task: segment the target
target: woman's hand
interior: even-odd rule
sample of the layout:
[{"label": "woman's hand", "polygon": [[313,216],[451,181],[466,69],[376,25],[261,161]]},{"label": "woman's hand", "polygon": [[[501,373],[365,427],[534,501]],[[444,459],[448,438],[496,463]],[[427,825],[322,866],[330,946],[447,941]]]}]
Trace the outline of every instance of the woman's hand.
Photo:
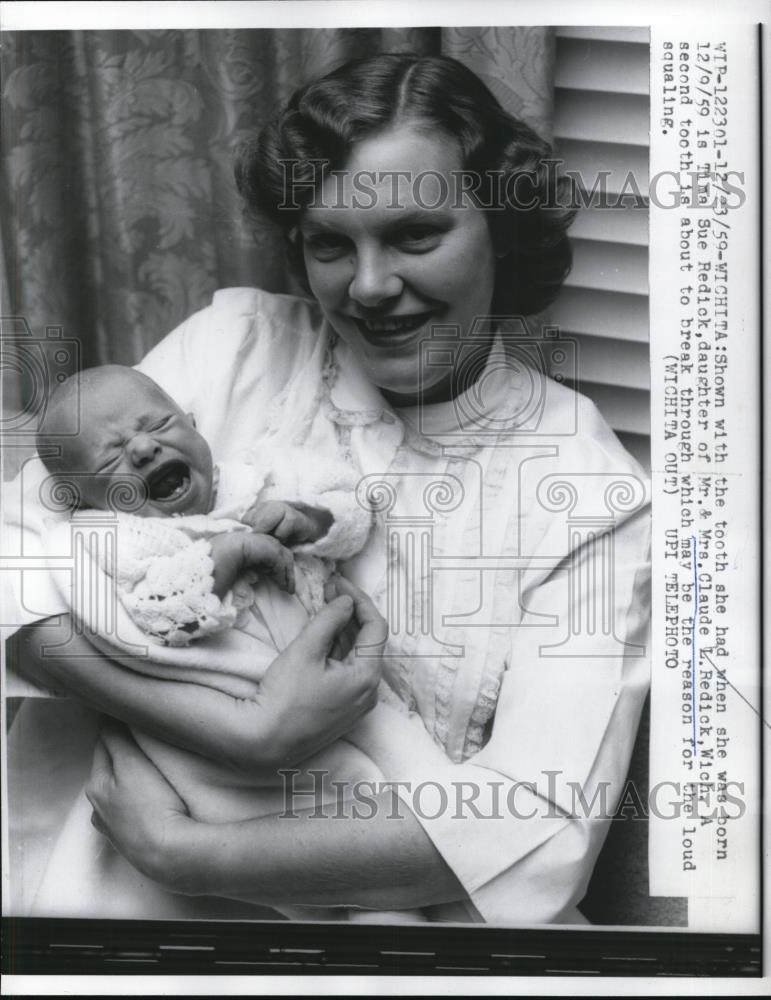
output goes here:
[{"label": "woman's hand", "polygon": [[387,632],[386,624],[367,595],[346,581],[340,580],[334,585],[333,598],[274,662],[266,673],[260,688],[259,701],[274,714],[275,750],[274,759],[279,766],[295,765],[349,731],[358,720],[375,705],[382,666],[381,655]]},{"label": "woman's hand", "polygon": [[[378,651],[386,636],[386,625],[369,598],[350,584],[339,583],[343,595],[325,606],[267,671],[257,700],[240,699],[200,685],[151,678],[122,667],[94,648],[85,636],[77,633],[68,615],[21,629],[9,641],[9,663],[27,679],[39,686],[76,696],[90,706],[162,740],[257,776],[275,777],[276,768],[294,765],[344,734],[375,704],[382,666]],[[328,656],[343,632],[346,647],[354,638],[370,655],[351,655],[345,663]]]},{"label": "woman's hand", "polygon": [[134,867],[152,879],[182,893],[190,886],[195,866],[185,864],[186,854],[180,847],[189,842],[195,825],[183,801],[125,730],[108,723],[103,729],[95,746],[91,775],[86,787],[86,794],[93,808],[92,823]]}]

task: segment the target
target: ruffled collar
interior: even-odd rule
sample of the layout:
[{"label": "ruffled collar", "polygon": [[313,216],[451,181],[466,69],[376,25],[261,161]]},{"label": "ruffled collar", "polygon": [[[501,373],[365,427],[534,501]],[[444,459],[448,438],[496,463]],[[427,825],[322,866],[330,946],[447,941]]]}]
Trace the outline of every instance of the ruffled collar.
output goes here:
[{"label": "ruffled collar", "polygon": [[332,421],[343,426],[363,426],[382,420],[386,413],[390,415],[392,421],[396,419],[394,410],[390,408],[381,393],[367,378],[348,346],[328,327],[329,331],[327,356],[322,376],[331,405],[329,416]]},{"label": "ruffled collar", "polygon": [[370,383],[348,346],[330,330],[328,354],[324,372],[324,380],[331,406],[329,418],[342,426],[364,426],[383,420],[387,423],[399,422],[404,426],[406,442],[416,450],[429,454],[439,453],[444,445],[467,448],[473,451],[489,443],[491,435],[516,427],[518,416],[529,412],[534,390],[534,379],[538,374],[520,365],[512,365],[507,357],[502,336],[497,334],[481,374],[469,388],[452,400],[395,409],[388,404],[378,389]]}]

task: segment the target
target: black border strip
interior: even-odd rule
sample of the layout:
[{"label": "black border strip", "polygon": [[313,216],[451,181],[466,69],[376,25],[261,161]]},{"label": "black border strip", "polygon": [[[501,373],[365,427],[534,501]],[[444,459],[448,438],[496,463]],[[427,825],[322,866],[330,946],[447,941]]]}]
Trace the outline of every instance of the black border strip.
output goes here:
[{"label": "black border strip", "polygon": [[761,977],[761,935],[632,930],[499,929],[487,926],[427,925],[378,926],[277,922],[112,921],[8,917],[2,921],[2,973],[7,974],[147,974],[395,975],[638,976]]}]

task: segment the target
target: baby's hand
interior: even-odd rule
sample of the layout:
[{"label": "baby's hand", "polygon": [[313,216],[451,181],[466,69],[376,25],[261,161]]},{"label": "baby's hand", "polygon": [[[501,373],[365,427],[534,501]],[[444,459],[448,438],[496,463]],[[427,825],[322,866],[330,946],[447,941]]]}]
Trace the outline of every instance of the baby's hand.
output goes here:
[{"label": "baby's hand", "polygon": [[272,578],[279,587],[289,593],[294,593],[295,588],[293,555],[275,537],[265,534],[236,531],[212,537],[210,544],[213,563],[213,593],[221,599],[233,586],[237,578],[247,570],[255,570]]},{"label": "baby's hand", "polygon": [[326,510],[299,503],[291,503],[280,501],[256,502],[240,519],[258,532],[271,535],[285,545],[291,546],[315,541],[327,534],[333,522],[332,514]]}]

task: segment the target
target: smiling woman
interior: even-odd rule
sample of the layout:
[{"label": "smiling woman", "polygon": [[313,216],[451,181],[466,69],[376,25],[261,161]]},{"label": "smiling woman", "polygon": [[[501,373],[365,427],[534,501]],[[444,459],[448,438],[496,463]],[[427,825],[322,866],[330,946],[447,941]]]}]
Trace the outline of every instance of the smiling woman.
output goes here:
[{"label": "smiling woman", "polygon": [[[316,263],[356,260],[364,271],[352,294],[360,309],[391,312],[399,274],[386,274],[391,287],[381,287],[385,257],[374,254],[375,242],[402,258],[436,254],[442,265],[414,265],[416,280],[427,281],[425,313],[458,312],[458,317],[435,320],[468,331],[471,317],[482,314],[529,316],[542,311],[555,297],[570,268],[571,252],[566,232],[574,217],[568,183],[555,172],[550,148],[529,126],[507,114],[485,84],[462,63],[451,59],[421,59],[405,54],[384,54],[372,60],[353,61],[298,90],[284,110],[253,139],[242,144],[236,160],[236,181],[250,211],[271,218],[280,228],[302,283],[317,296],[310,277],[321,278]],[[339,303],[341,283],[359,278],[341,266],[330,283],[329,304],[346,319]],[[448,287],[456,288],[462,274],[476,314],[454,290],[452,303],[445,302]],[[328,232],[309,240],[313,225],[322,223]],[[453,267],[453,281],[438,274]],[[481,289],[474,285],[483,274]]]},{"label": "smiling woman", "polygon": [[[108,729],[99,742],[88,792],[98,827],[131,865],[91,843],[88,896],[78,892],[78,869],[64,864],[50,876],[59,896],[88,907],[88,915],[139,916],[190,911],[177,895],[225,897],[278,908],[314,906],[328,919],[396,908],[402,918],[503,923],[582,923],[580,904],[611,815],[583,815],[575,802],[614,805],[621,793],[648,680],[646,634],[649,611],[648,489],[645,477],[588,400],[547,374],[545,359],[566,362],[570,344],[529,329],[526,320],[552,300],[569,267],[570,208],[561,204],[547,144],[507,113],[477,75],[451,58],[388,54],[349,64],[303,88],[238,156],[236,178],[249,206],[278,223],[309,298],[277,295],[254,289],[225,289],[149,353],[138,367],[197,418],[219,464],[277,441],[285,455],[323,464],[339,452],[354,480],[346,498],[373,515],[365,544],[343,564],[355,607],[330,604],[275,658],[254,698],[231,699],[202,685],[133,678],[105,656],[93,670],[93,654],[84,638],[69,661],[40,655],[52,632],[35,625],[23,635],[25,665],[33,678],[69,690],[138,729],[228,766],[229,782],[299,764],[343,736],[369,767],[368,813],[326,802],[323,817],[304,807],[224,821],[221,812],[198,813],[125,735]],[[392,727],[374,727],[371,708],[380,675],[399,711]],[[64,838],[69,846],[86,844],[83,801]],[[361,803],[362,784],[350,780],[341,799]],[[456,176],[471,178],[466,198],[454,198]],[[395,206],[393,180],[410,180]],[[436,356],[428,370],[422,363],[427,343]],[[332,653],[352,645],[344,664]]]},{"label": "smiling woman", "polygon": [[[311,290],[340,336],[345,339],[372,382],[380,387],[393,406],[417,403],[419,389],[424,402],[450,399],[451,373],[438,367],[421,381],[420,346],[434,324],[466,333],[476,317],[489,315],[494,287],[494,248],[485,215],[473,205],[421,208],[412,190],[394,206],[391,182],[397,171],[412,178],[431,172],[451,182],[450,173],[463,167],[458,143],[408,125],[387,130],[359,143],[346,165],[346,180],[341,193],[336,177],[329,177],[320,188],[321,207],[307,207],[300,226],[306,276]],[[379,165],[381,182],[373,188],[373,205],[360,211],[354,203],[356,177],[371,172],[374,165]]]}]

